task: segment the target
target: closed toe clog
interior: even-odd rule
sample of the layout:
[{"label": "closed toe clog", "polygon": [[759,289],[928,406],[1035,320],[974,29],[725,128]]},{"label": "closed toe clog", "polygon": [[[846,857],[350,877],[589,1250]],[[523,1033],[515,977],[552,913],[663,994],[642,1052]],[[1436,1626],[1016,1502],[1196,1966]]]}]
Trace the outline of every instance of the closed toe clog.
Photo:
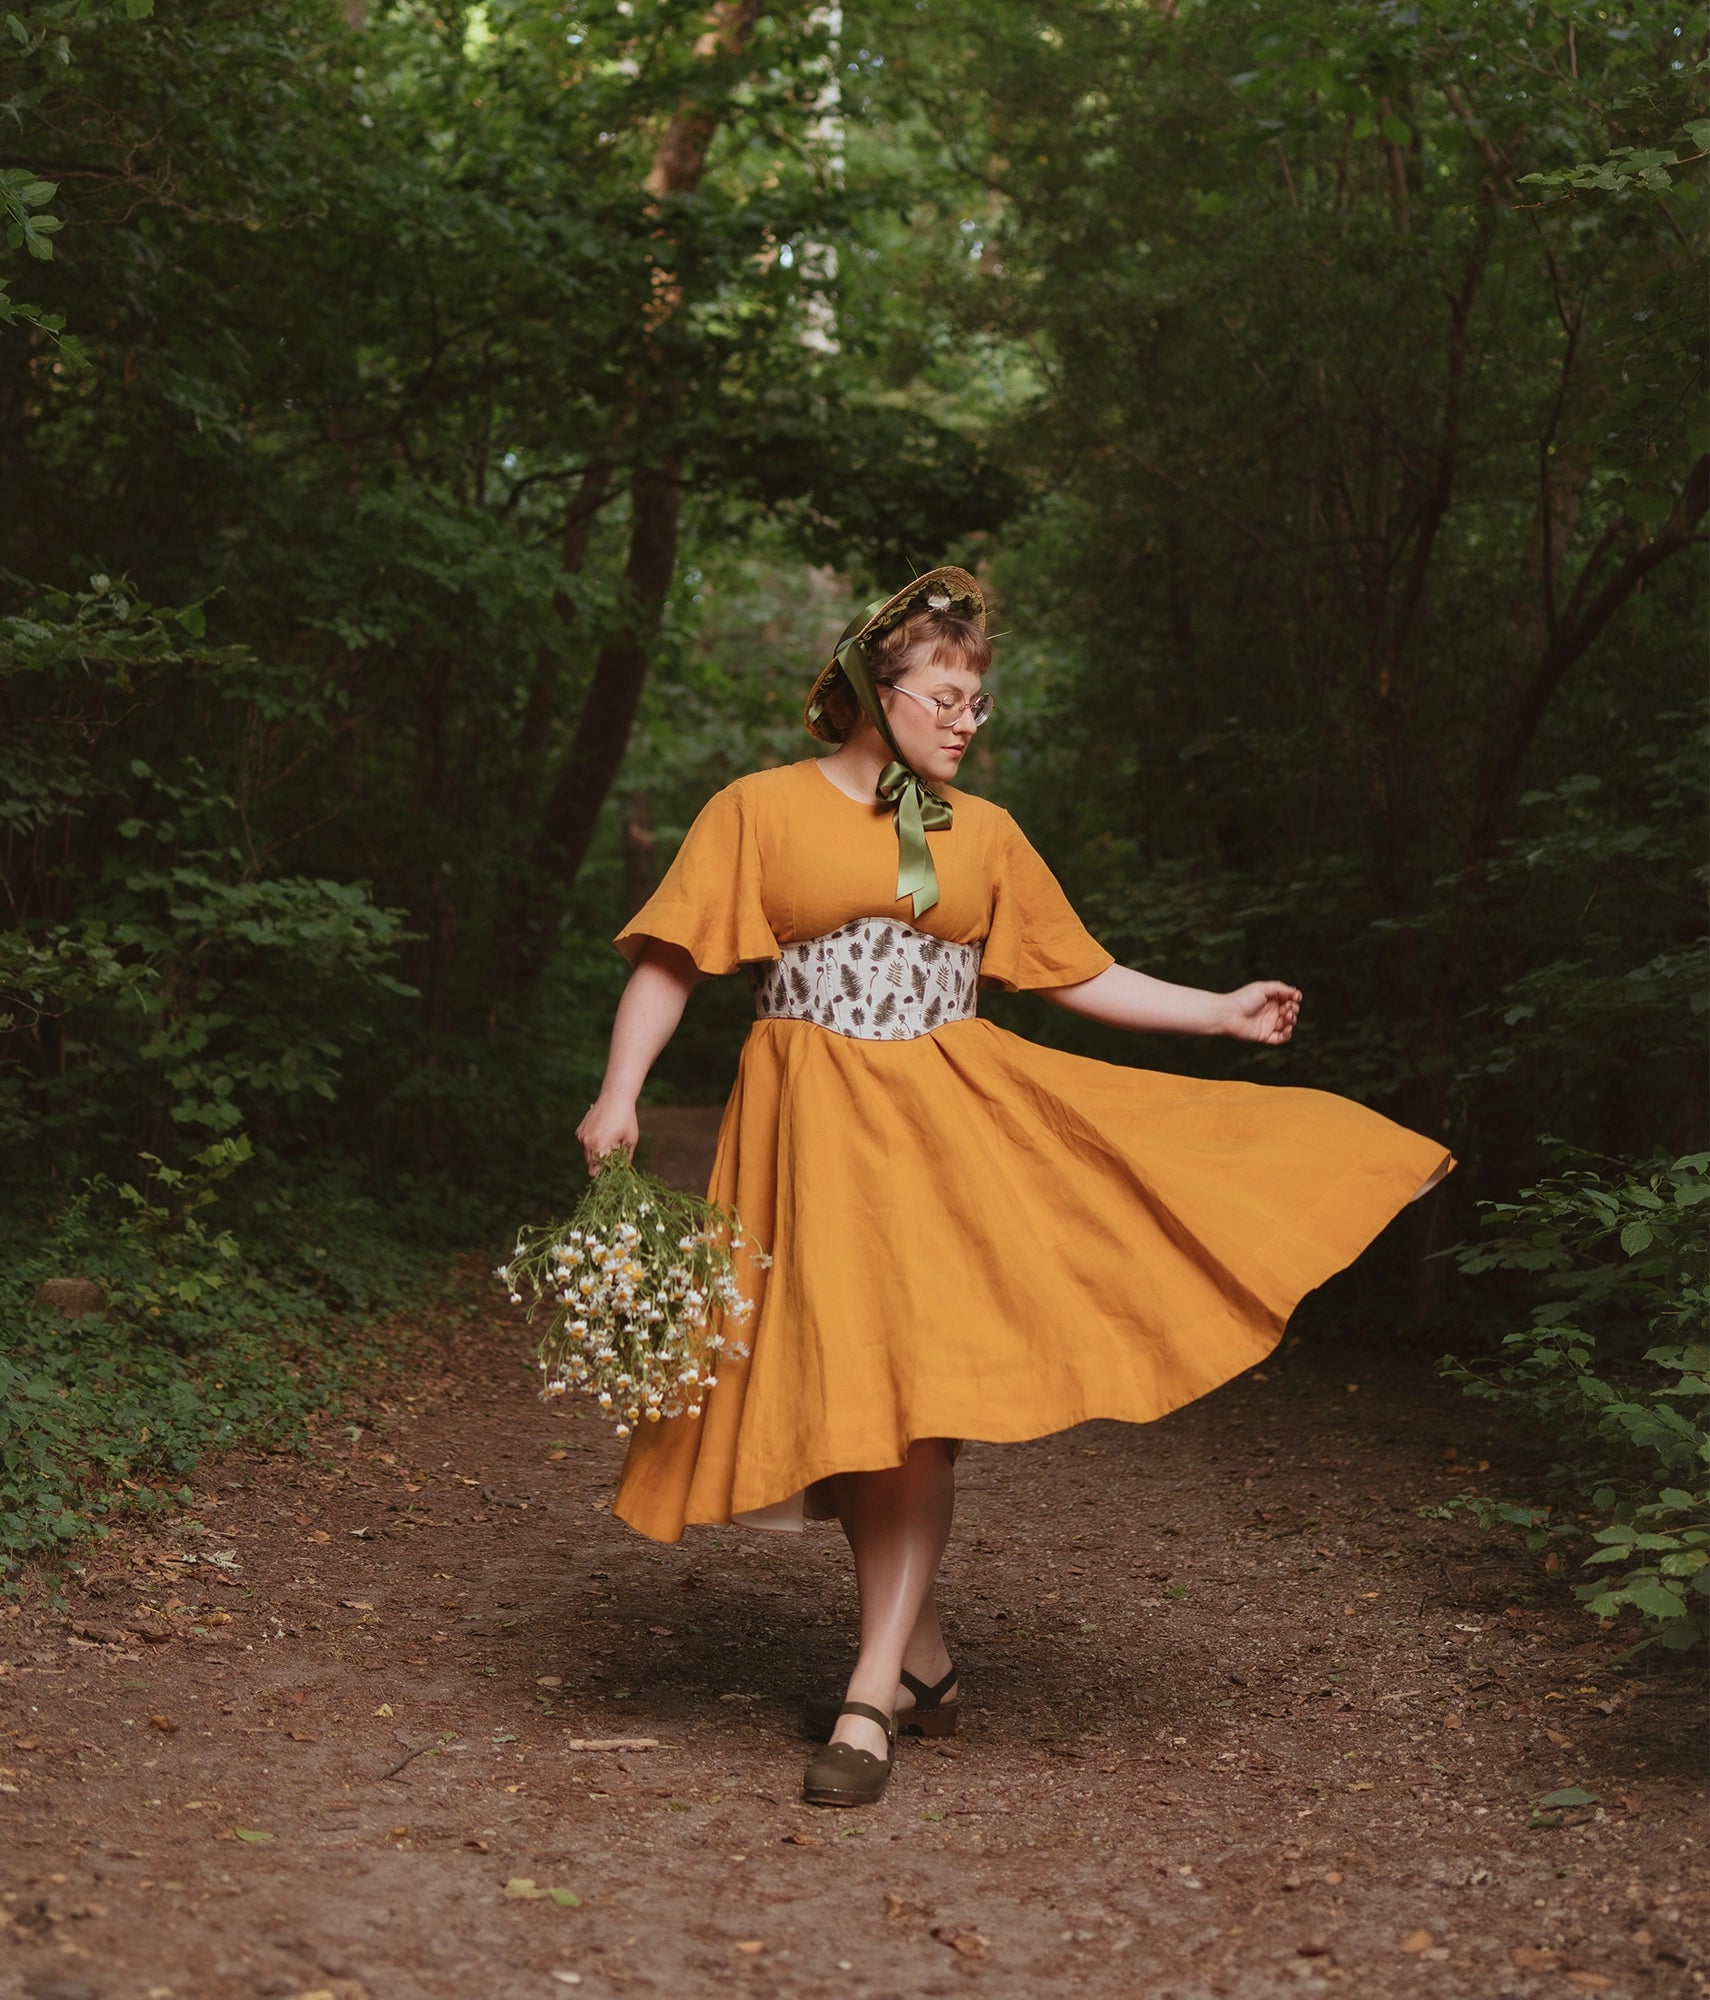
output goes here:
[{"label": "closed toe clog", "polygon": [[803,1800],[810,1804],[832,1807],[854,1807],[874,1803],[882,1796],[894,1764],[895,1728],[892,1716],[872,1706],[861,1702],[844,1702],[839,1706],[838,1715],[855,1715],[878,1723],[886,1734],[887,1752],[885,1758],[841,1742],[828,1742],[808,1765],[803,1782]]}]

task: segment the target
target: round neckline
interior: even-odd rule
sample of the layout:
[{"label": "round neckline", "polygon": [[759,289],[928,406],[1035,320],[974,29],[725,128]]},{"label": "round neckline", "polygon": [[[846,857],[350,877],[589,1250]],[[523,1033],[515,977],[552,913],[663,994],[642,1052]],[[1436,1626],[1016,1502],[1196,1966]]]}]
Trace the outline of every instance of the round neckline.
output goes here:
[{"label": "round neckline", "polygon": [[828,776],[822,768],[823,759],[814,757],[802,760],[815,774],[819,782],[848,803],[859,808],[871,810],[880,805],[876,797],[870,801],[865,801],[852,795]]}]

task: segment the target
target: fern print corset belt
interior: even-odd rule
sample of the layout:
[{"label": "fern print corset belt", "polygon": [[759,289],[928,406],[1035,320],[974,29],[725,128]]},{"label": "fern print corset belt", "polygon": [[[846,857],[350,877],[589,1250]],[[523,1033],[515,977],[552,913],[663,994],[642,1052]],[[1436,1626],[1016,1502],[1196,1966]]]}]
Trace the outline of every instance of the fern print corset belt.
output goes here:
[{"label": "fern print corset belt", "polygon": [[822,936],[783,946],[779,959],[752,963],[746,967],[758,1019],[803,1019],[852,1038],[883,1041],[915,1039],[946,1023],[974,1018],[981,946],[946,942],[890,918],[864,916]]}]

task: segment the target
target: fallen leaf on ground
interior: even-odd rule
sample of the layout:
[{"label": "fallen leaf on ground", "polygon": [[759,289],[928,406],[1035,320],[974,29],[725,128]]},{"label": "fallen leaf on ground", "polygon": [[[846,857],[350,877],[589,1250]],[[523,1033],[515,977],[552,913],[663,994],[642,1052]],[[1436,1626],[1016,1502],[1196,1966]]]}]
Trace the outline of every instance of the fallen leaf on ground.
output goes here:
[{"label": "fallen leaf on ground", "polygon": [[235,1837],[242,1841],[253,1843],[265,1843],[270,1842],[275,1838],[271,1832],[251,1829],[234,1828]]},{"label": "fallen leaf on ground", "polygon": [[194,1621],[198,1627],[209,1628],[230,1625],[233,1621],[232,1614],[221,1610],[212,1610],[200,1614]]},{"label": "fallen leaf on ground", "polygon": [[1566,1983],[1582,1991],[1597,1992],[1607,1991],[1613,1987],[1615,1982],[1610,1976],[1588,1971],[1573,1971],[1565,1974]]},{"label": "fallen leaf on ground", "polygon": [[1433,1942],[1432,1934],[1428,1930],[1416,1929],[1405,1936],[1401,1941],[1400,1948],[1405,1953],[1419,1953],[1431,1949]]},{"label": "fallen leaf on ground", "polygon": [[149,1717],[150,1726],[166,1734],[178,1733],[180,1726],[175,1719],[163,1714],[154,1714]]},{"label": "fallen leaf on ground", "polygon": [[408,1824],[396,1826],[389,1830],[387,1838],[400,1839],[406,1837],[409,1832]]},{"label": "fallen leaf on ground", "polygon": [[125,1632],[117,1626],[91,1621],[82,1621],[73,1626],[74,1635],[93,1643],[108,1645],[122,1645],[125,1641]]},{"label": "fallen leaf on ground", "polygon": [[564,1746],[568,1751],[581,1752],[646,1751],[661,1747],[658,1739],[647,1737],[619,1737],[602,1739],[568,1739]]},{"label": "fallen leaf on ground", "polygon": [[1522,1946],[1511,1949],[1510,1959],[1518,1969],[1526,1971],[1549,1971],[1554,1969],[1559,1962],[1557,1953],[1550,1949]]},{"label": "fallen leaf on ground", "polygon": [[1539,1809],[1593,1806],[1599,1803],[1598,1796],[1578,1786],[1568,1786],[1549,1793],[1536,1802]]},{"label": "fallen leaf on ground", "polygon": [[465,1839],[462,1843],[463,1847],[482,1853],[491,1852],[490,1843],[484,1840],[472,1837]]},{"label": "fallen leaf on ground", "polygon": [[804,1847],[817,1845],[821,1844],[815,1836],[798,1832],[792,1832],[782,1836],[782,1844],[791,1844]]},{"label": "fallen leaf on ground", "polygon": [[759,1939],[751,1939],[738,1942],[736,1947],[740,1952],[751,1955],[756,1954],[764,1950],[764,1941]]},{"label": "fallen leaf on ground", "polygon": [[340,1599],[340,1607],[365,1611],[370,1611],[375,1607],[367,1601],[348,1599]]},{"label": "fallen leaf on ground", "polygon": [[545,1688],[558,1688],[563,1686],[563,1677],[554,1675],[537,1677],[535,1685]]},{"label": "fallen leaf on ground", "polygon": [[931,1935],[961,1956],[970,1958],[983,1956],[987,1949],[987,1941],[975,1931],[953,1931],[947,1925],[933,1928]]},{"label": "fallen leaf on ground", "polygon": [[394,1712],[390,1704],[384,1702],[373,1712],[376,1717],[388,1718],[392,1717]]},{"label": "fallen leaf on ground", "polygon": [[310,1744],[318,1744],[321,1740],[319,1736],[313,1733],[297,1731],[286,1731],[288,1739],[294,1742]]},{"label": "fallen leaf on ground", "polygon": [[[577,1893],[567,1888],[538,1886],[533,1878],[522,1877],[508,1879],[502,1890],[502,1896],[509,1900],[550,1900],[559,1907],[574,1908],[581,1906],[581,1898]],[[465,1845],[481,1845],[466,1841]]]}]

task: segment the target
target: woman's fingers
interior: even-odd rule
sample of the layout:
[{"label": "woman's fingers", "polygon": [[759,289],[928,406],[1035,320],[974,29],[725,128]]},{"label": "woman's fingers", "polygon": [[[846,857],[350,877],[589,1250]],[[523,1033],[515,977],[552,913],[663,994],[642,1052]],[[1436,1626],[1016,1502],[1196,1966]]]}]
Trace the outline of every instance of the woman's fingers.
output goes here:
[{"label": "woman's fingers", "polygon": [[576,1137],[583,1150],[587,1171],[592,1174],[601,1160],[621,1147],[633,1153],[639,1137],[638,1120],[633,1110],[617,1111],[596,1102],[588,1111],[577,1128]]}]

